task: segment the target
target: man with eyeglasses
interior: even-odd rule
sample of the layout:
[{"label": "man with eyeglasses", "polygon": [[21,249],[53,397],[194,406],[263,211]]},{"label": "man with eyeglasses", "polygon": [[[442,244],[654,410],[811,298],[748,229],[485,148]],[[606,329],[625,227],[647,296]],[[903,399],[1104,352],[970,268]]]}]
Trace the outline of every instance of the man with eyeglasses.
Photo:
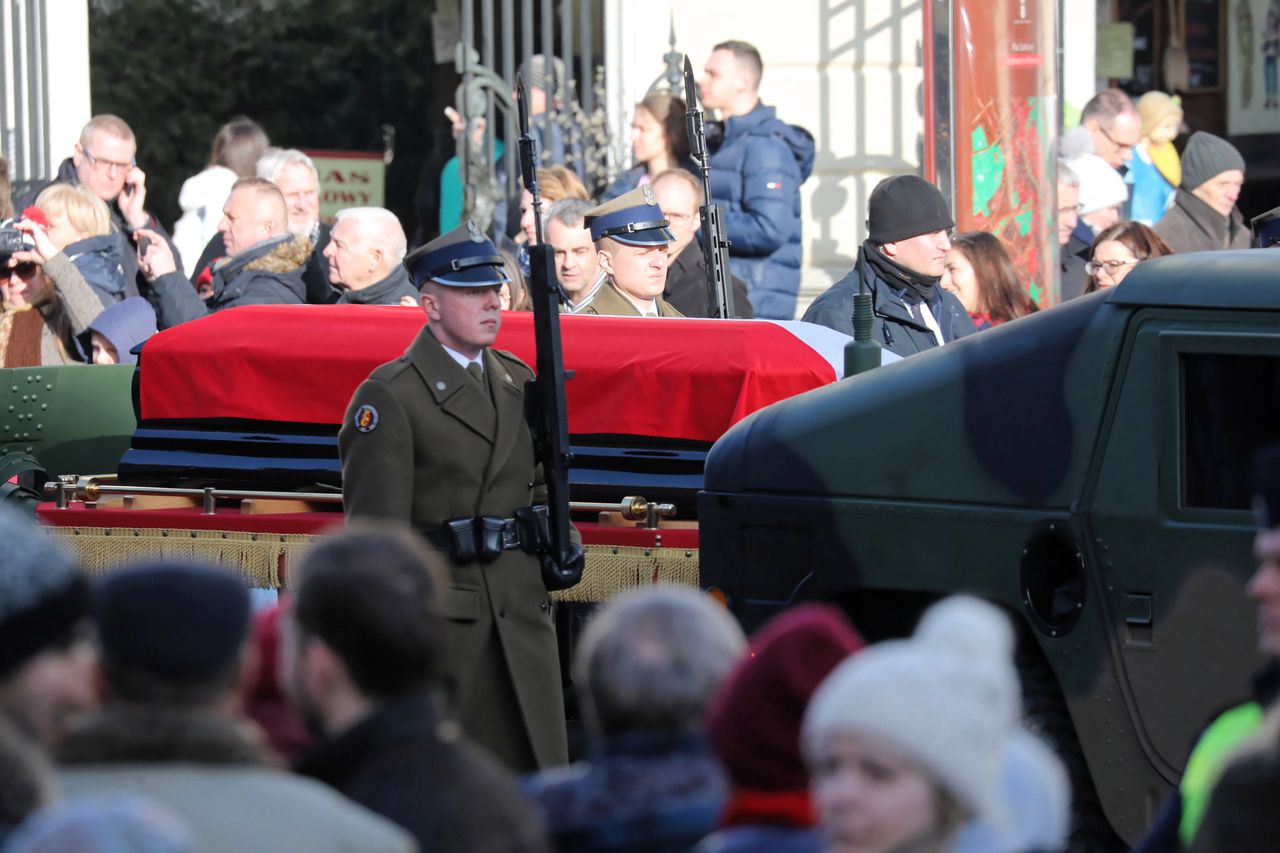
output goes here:
[{"label": "man with eyeglasses", "polygon": [[[687,317],[711,317],[711,302],[707,282],[705,259],[700,245],[695,240],[700,225],[699,210],[703,202],[703,192],[700,180],[684,169],[673,169],[658,174],[652,182],[653,192],[664,215],[670,223],[669,228],[675,239],[668,247],[669,262],[664,298]],[[735,317],[752,318],[753,312],[745,283],[736,276],[731,276]]]},{"label": "man with eyeglasses", "polygon": [[[108,204],[114,231],[121,233],[125,289],[120,298],[139,294],[139,287],[145,287],[145,281],[139,279],[134,233],[141,228],[151,230],[170,243],[169,234],[154,216],[146,210],[146,175],[136,164],[136,138],[131,128],[123,119],[109,113],[93,116],[83,128],[71,156],[62,162],[54,182],[84,186]],[[22,210],[33,205],[37,196],[48,184],[36,186],[14,200],[14,210]]]},{"label": "man with eyeglasses", "polygon": [[1107,89],[1097,94],[1087,102],[1081,114],[1080,126],[1089,133],[1094,152],[1115,169],[1122,169],[1131,158],[1134,146],[1141,140],[1141,118],[1129,96],[1118,89]]}]

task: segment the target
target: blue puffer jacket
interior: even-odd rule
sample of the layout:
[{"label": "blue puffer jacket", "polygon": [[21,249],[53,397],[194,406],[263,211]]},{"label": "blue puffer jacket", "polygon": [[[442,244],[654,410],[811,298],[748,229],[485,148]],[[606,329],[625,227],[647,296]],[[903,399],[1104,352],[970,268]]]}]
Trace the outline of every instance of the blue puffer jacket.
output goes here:
[{"label": "blue puffer jacket", "polygon": [[812,170],[815,148],[813,138],[805,129],[777,120],[774,108],[758,104],[750,113],[726,120],[724,138],[710,158],[712,198],[724,208],[726,236],[730,242],[731,273],[745,281],[756,318],[794,319],[802,255],[800,186]]},{"label": "blue puffer jacket", "polygon": [[103,303],[104,308],[108,308],[125,298],[125,283],[122,262],[126,240],[120,232],[102,236],[92,237],[67,245],[63,251],[79,270],[86,281]]}]

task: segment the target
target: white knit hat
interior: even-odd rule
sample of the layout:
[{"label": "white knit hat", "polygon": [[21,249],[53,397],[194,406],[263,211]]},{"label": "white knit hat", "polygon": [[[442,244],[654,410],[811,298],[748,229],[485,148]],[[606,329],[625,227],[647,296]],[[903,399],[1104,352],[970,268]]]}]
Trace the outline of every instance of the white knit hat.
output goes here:
[{"label": "white knit hat", "polygon": [[1079,214],[1086,214],[1124,204],[1129,196],[1129,189],[1120,173],[1100,157],[1094,154],[1088,154],[1069,161],[1070,168],[1079,177]]},{"label": "white knit hat", "polygon": [[844,661],[821,685],[809,705],[803,725],[802,741],[809,758],[816,757],[827,736],[842,733],[867,735],[890,743],[936,779],[940,786],[973,816],[988,816],[997,812],[996,800],[1002,757],[1007,738],[1016,730],[1020,705],[1019,683],[1013,661],[1013,633],[1006,617],[994,606],[975,598],[957,595],[929,609],[912,639],[881,642]]}]

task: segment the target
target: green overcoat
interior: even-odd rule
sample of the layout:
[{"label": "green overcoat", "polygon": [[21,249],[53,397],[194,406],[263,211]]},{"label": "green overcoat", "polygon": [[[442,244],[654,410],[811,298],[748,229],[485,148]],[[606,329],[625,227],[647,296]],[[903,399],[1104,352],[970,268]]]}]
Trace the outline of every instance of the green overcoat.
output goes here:
[{"label": "green overcoat", "polygon": [[[422,531],[438,529],[447,519],[485,514],[510,518],[515,509],[546,500],[530,432],[523,414],[524,386],[533,372],[512,354],[488,349],[484,354],[486,389],[471,378],[425,327],[399,360],[378,367],[354,394],[339,434],[346,518],[399,519]],[[519,550],[508,550],[490,564],[451,565],[451,587],[443,601],[448,622],[445,665],[446,681],[457,717],[469,735],[518,772],[567,762],[567,749],[560,667],[550,599],[542,583],[538,559]]]},{"label": "green overcoat", "polygon": [[[581,310],[581,314],[589,315],[642,316],[633,303],[620,293],[611,280],[605,282],[595,294],[591,302]],[[659,317],[684,317],[681,313],[662,298],[658,296],[655,300],[655,306]]]}]

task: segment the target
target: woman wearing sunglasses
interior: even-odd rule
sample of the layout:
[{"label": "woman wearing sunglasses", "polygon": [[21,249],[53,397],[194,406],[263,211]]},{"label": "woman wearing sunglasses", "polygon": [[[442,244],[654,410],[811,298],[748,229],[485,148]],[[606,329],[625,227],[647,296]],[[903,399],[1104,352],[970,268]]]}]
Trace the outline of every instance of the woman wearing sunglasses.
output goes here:
[{"label": "woman wearing sunglasses", "polygon": [[1151,228],[1139,222],[1124,221],[1103,229],[1094,239],[1085,268],[1088,278],[1085,294],[1118,285],[1137,264],[1150,258],[1172,254],[1172,250]]},{"label": "woman wearing sunglasses", "polygon": [[2,225],[4,230],[15,230],[25,235],[27,248],[0,258],[0,296],[4,300],[0,317],[0,367],[26,367],[63,364],[85,361],[84,353],[76,338],[84,332],[103,310],[103,304],[68,257],[55,248],[44,227],[28,218]]}]

